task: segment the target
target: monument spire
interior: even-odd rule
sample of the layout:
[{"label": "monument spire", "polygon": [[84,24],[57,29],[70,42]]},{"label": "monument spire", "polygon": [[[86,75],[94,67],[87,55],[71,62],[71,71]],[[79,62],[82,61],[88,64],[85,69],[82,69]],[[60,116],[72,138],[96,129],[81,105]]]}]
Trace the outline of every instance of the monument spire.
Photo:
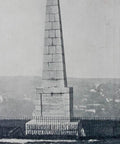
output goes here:
[{"label": "monument spire", "polygon": [[43,82],[43,87],[67,87],[67,80],[65,63],[64,46],[63,39],[62,26],[61,19],[60,4],[59,0],[47,0],[46,9],[46,13],[45,30],[45,38],[43,62],[43,71],[42,78]]}]

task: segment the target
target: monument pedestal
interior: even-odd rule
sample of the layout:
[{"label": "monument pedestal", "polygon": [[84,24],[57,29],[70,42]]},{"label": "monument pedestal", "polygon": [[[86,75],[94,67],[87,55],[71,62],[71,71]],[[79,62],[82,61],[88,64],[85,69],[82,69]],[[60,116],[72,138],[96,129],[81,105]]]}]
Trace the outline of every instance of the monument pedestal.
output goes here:
[{"label": "monument pedestal", "polygon": [[27,123],[26,124],[26,135],[53,135],[51,134],[58,135],[74,135],[76,136],[78,132],[78,122],[71,122],[70,119],[73,115],[73,90],[74,89],[65,87],[63,88],[58,88],[52,87],[54,88],[39,88],[36,90],[37,96],[35,104],[35,110],[33,113],[33,120],[32,120]]},{"label": "monument pedestal", "polygon": [[36,119],[41,116],[42,117],[59,118],[69,118],[73,116],[73,88],[61,87],[54,87],[50,88],[38,88],[36,89],[36,93],[37,97],[36,95],[35,107],[35,111],[33,113],[33,118]]}]

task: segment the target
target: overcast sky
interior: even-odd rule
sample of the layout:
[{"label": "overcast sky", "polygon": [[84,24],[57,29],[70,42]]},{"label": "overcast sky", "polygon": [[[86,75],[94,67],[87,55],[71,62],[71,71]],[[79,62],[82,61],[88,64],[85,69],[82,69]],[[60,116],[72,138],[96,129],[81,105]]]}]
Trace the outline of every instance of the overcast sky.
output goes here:
[{"label": "overcast sky", "polygon": [[[60,0],[61,4],[62,18],[65,49],[66,62],[67,72],[68,77],[91,78],[98,77],[98,78],[107,77],[120,77],[120,0]],[[42,68],[42,54],[44,46],[44,30],[45,12],[45,8],[46,0],[0,0],[0,76],[17,75],[37,75],[41,76]]]}]

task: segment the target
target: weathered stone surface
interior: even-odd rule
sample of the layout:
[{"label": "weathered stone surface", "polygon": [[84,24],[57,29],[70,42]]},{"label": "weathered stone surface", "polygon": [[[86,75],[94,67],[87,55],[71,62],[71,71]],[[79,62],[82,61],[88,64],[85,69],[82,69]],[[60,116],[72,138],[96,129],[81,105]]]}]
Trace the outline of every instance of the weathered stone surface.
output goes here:
[{"label": "weathered stone surface", "polygon": [[65,87],[52,87],[48,88],[37,88],[36,91],[37,94],[44,93],[73,93],[73,88]]},{"label": "weathered stone surface", "polygon": [[56,71],[56,79],[63,79],[64,77],[64,76],[63,72],[60,71]]},{"label": "weathered stone surface", "polygon": [[62,50],[62,46],[56,46],[56,54],[62,54],[63,53]]},{"label": "weathered stone surface", "polygon": [[[44,71],[44,75],[43,73],[44,79],[42,80],[47,80],[45,81],[49,80],[53,81],[53,78],[55,82],[56,80],[56,85],[58,81],[61,80],[63,81],[64,79],[63,78],[63,74],[61,72],[55,71]],[[51,81],[51,83],[52,83],[52,82]]]},{"label": "weathered stone surface", "polygon": [[53,42],[52,38],[45,38],[45,46],[50,46],[54,43]]},{"label": "weathered stone surface", "polygon": [[45,29],[47,30],[51,30],[53,26],[52,27],[52,22],[46,22],[45,25]]},{"label": "weathered stone surface", "polygon": [[55,14],[55,21],[59,21],[59,17],[60,18],[58,14]]},{"label": "weathered stone surface", "polygon": [[44,55],[44,62],[53,62],[53,55],[49,55],[51,54],[47,55]]},{"label": "weathered stone surface", "polygon": [[49,79],[52,79],[50,80],[54,79],[53,80],[56,79],[56,75],[55,77],[56,73],[55,71],[49,71]]},{"label": "weathered stone surface", "polygon": [[57,55],[53,55],[53,61],[55,62],[59,62],[63,63],[62,55],[63,56],[62,54],[55,54]]},{"label": "weathered stone surface", "polygon": [[53,22],[52,25],[52,29],[59,30],[60,30],[60,22]]},{"label": "weathered stone surface", "polygon": [[45,32],[45,36],[46,40],[48,38],[60,38],[61,37],[61,33],[60,30],[56,30],[52,29],[54,30],[46,30]]},{"label": "weathered stone surface", "polygon": [[[42,115],[45,117],[65,117],[69,118],[70,116],[70,96],[73,96],[69,93],[71,92],[70,88],[50,88],[46,89],[37,89],[37,94],[39,95],[41,92],[42,96]],[[38,105],[37,107],[36,106],[37,110],[39,109]],[[37,100],[40,101],[40,100],[41,99]],[[37,97],[40,98],[39,96]]]},{"label": "weathered stone surface", "polygon": [[49,22],[50,22],[50,19],[49,14],[46,14],[46,20],[44,21]]},{"label": "weathered stone surface", "polygon": [[47,6],[56,5],[58,5],[58,0],[47,0]]},{"label": "weathered stone surface", "polygon": [[[46,12],[46,16],[45,33],[45,46],[44,55],[44,59],[45,67],[43,64],[43,73],[44,87],[58,86],[62,85],[63,86],[68,86],[66,85],[67,83],[66,72],[64,64],[65,64],[64,61],[63,47],[62,34],[61,20],[60,18],[59,1],[57,0],[48,0],[47,3]],[[48,79],[48,84],[47,82]],[[51,80],[52,82],[49,81]],[[48,77],[47,75],[48,73]],[[61,71],[58,71],[59,70]]]},{"label": "weathered stone surface", "polygon": [[57,46],[61,46],[62,44],[61,38],[53,38],[53,45]]},{"label": "weathered stone surface", "polygon": [[55,20],[55,14],[49,14],[49,20],[50,22],[54,22]]},{"label": "weathered stone surface", "polygon": [[63,73],[63,64],[61,63],[44,63],[44,71],[48,71],[52,70],[58,72],[56,71],[61,71],[59,72]]},{"label": "weathered stone surface", "polygon": [[61,37],[61,33],[60,30],[56,30],[56,38],[57,38]]},{"label": "weathered stone surface", "polygon": [[56,6],[51,5],[53,6],[47,6],[46,11],[47,14],[54,14],[58,13],[58,7]]},{"label": "weathered stone surface", "polygon": [[49,37],[51,38],[55,38],[56,37],[56,33],[55,30],[51,30],[50,32],[49,30]]},{"label": "weathered stone surface", "polygon": [[54,46],[49,46],[49,50],[48,48],[49,54],[56,54],[55,51],[56,47]]},{"label": "weathered stone surface", "polygon": [[44,86],[51,87],[64,87],[64,80],[55,80],[47,79],[43,79],[42,82],[43,87]]},{"label": "weathered stone surface", "polygon": [[49,22],[59,22],[59,15],[56,13],[49,13],[51,14],[47,13],[46,16],[46,23]]},{"label": "weathered stone surface", "polygon": [[67,87],[67,81],[65,65],[64,49],[62,35],[62,31],[59,6],[59,0],[47,0],[46,14],[45,33],[45,37],[44,58],[43,62],[42,83],[42,87],[44,88],[37,88],[36,91],[35,109],[33,113],[33,120],[32,120],[26,124],[26,134],[34,135],[55,134],[57,133],[58,135],[63,133],[64,134],[76,135],[78,129],[77,128],[78,123],[76,122],[77,123],[70,122],[70,118],[73,117],[73,89]]}]

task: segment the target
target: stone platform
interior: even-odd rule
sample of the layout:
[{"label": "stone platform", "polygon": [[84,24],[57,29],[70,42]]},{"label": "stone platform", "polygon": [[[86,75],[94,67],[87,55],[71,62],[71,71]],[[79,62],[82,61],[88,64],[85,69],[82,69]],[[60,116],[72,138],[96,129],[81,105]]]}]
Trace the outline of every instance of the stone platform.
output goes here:
[{"label": "stone platform", "polygon": [[78,122],[64,122],[50,121],[42,122],[34,120],[32,120],[27,123],[26,124],[26,135],[37,135],[35,136],[39,135],[37,136],[41,135],[39,136],[44,135],[51,135],[66,136],[77,136],[78,134]]},{"label": "stone platform", "polygon": [[52,87],[50,88],[38,88],[37,87],[36,92],[35,109],[33,113],[33,120],[32,120],[27,123],[26,124],[26,135],[35,135],[33,136],[42,135],[57,135],[62,136],[60,135],[76,136],[78,132],[78,122],[71,122],[71,120],[70,120],[73,115],[73,88],[63,87]]}]

